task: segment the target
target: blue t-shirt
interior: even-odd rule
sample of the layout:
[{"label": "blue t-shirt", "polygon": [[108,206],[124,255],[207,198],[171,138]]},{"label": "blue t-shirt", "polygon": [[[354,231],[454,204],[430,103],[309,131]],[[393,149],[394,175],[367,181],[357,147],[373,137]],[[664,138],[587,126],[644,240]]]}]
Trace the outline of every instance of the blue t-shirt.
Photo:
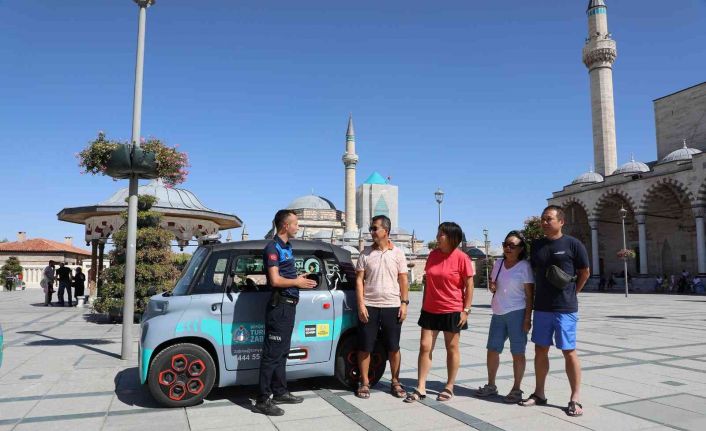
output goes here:
[{"label": "blue t-shirt", "polygon": [[[264,255],[263,258],[266,268],[275,267],[279,267],[279,275],[284,278],[291,279],[296,279],[297,275],[291,242],[284,243],[279,236],[275,235],[274,239],[267,244],[263,251]],[[281,288],[281,294],[294,299],[299,299],[299,291],[297,287]]]},{"label": "blue t-shirt", "polygon": [[549,283],[546,277],[546,272],[550,265],[555,265],[570,275],[575,275],[577,269],[584,269],[589,267],[589,261],[586,249],[580,241],[568,235],[564,235],[556,240],[544,238],[533,241],[531,245],[531,256],[530,260],[535,279],[535,289],[534,310],[541,311],[567,313],[578,312],[578,303],[576,289],[576,283],[572,282],[563,289],[558,289]]}]

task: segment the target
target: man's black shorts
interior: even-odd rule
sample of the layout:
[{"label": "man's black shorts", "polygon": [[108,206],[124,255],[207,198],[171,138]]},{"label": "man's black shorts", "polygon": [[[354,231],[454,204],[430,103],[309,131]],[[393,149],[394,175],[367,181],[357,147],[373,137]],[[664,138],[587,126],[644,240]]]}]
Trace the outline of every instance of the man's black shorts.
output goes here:
[{"label": "man's black shorts", "polygon": [[379,329],[381,329],[384,345],[387,352],[397,352],[400,348],[399,344],[402,324],[399,320],[398,316],[399,312],[399,307],[386,308],[372,307],[368,306],[367,309],[369,316],[367,324],[358,320],[358,344],[359,350],[367,352],[373,352]]}]

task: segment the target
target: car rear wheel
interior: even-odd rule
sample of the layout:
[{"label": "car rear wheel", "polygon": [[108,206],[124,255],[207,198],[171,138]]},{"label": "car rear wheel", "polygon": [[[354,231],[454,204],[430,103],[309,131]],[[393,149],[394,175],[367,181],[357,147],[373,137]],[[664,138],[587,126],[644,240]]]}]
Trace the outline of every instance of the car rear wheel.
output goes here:
[{"label": "car rear wheel", "polygon": [[[341,384],[348,388],[356,388],[360,380],[360,373],[357,356],[358,351],[357,344],[357,338],[353,335],[345,338],[338,346],[335,367],[335,377]],[[387,354],[382,343],[379,340],[375,345],[374,350],[371,354],[371,362],[368,376],[371,385],[375,385],[382,377],[386,368],[387,359]]]},{"label": "car rear wheel", "polygon": [[157,402],[168,407],[184,407],[199,404],[211,390],[215,382],[216,372],[215,364],[210,354],[200,346],[188,343],[180,343],[166,348],[154,357],[149,368],[148,383],[149,390]]}]

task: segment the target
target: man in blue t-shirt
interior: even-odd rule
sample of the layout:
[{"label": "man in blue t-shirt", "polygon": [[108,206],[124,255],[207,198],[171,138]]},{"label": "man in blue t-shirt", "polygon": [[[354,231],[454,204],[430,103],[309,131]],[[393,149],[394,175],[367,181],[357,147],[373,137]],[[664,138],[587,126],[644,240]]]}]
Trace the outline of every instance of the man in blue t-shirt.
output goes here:
[{"label": "man in blue t-shirt", "polygon": [[266,309],[265,324],[265,335],[259,373],[259,386],[260,392],[254,407],[255,411],[266,415],[281,416],[285,412],[275,404],[294,404],[301,403],[303,399],[290,393],[287,389],[286,370],[286,361],[290,346],[300,288],[314,288],[318,284],[313,280],[307,279],[305,275],[297,276],[291,242],[298,230],[298,218],[292,210],[280,210],[276,214],[273,222],[276,230],[273,240],[268,243],[263,251],[263,258],[267,272],[268,285],[273,292]]},{"label": "man in blue t-shirt", "polygon": [[[580,401],[580,391],[581,369],[576,349],[576,328],[578,320],[578,307],[577,294],[581,291],[590,275],[588,255],[585,246],[575,238],[561,233],[565,217],[562,207],[550,205],[542,212],[541,225],[545,237],[534,241],[531,246],[530,259],[535,279],[534,320],[531,340],[535,343],[535,361],[536,389],[529,398],[520,402],[524,406],[543,405],[547,403],[545,395],[545,383],[549,368],[548,351],[554,340],[557,348],[562,350],[565,360],[566,373],[571,387],[571,396],[567,411],[568,416],[579,416],[584,413]],[[547,273],[553,265],[557,267],[572,281],[561,280]],[[558,268],[552,268],[556,273]]]}]

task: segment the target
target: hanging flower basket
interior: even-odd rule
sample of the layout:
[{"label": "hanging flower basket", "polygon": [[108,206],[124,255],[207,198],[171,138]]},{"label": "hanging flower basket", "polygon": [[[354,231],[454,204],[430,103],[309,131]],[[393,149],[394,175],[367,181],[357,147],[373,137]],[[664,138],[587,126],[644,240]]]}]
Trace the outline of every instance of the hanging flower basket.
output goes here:
[{"label": "hanging flower basket", "polygon": [[633,259],[636,257],[636,253],[633,250],[629,249],[622,249],[617,252],[617,256],[621,259],[625,260],[629,259]]},{"label": "hanging flower basket", "polygon": [[123,144],[117,144],[116,148],[110,153],[109,157],[105,162],[102,173],[116,179],[122,179],[129,178],[132,173],[131,153],[129,145]]},{"label": "hanging flower basket", "polygon": [[97,139],[89,143],[89,146],[78,154],[79,165],[84,169],[84,173],[106,175],[116,179],[125,179],[135,174],[141,179],[149,179],[162,178],[167,185],[174,186],[186,180],[188,159],[185,153],[179,152],[176,148],[168,147],[157,139],[150,139],[138,147],[124,143],[106,140],[104,132],[99,132]]}]

